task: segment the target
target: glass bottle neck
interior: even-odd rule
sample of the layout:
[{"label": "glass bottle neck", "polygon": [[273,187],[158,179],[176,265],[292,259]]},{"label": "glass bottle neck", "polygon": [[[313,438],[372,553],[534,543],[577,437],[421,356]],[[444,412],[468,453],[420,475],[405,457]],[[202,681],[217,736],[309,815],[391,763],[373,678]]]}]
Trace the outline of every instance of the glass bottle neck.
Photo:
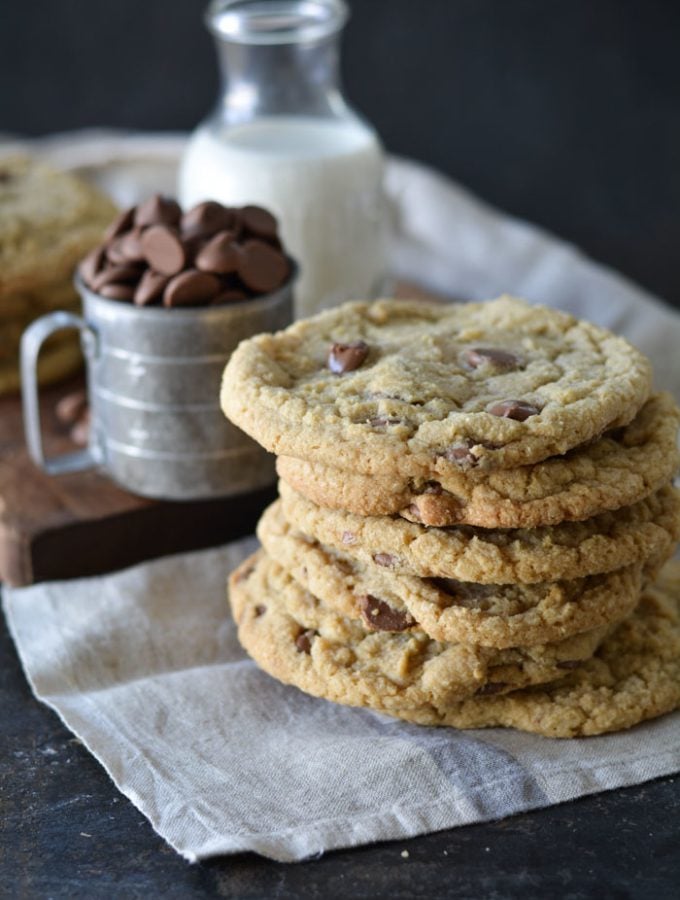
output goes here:
[{"label": "glass bottle neck", "polygon": [[339,86],[339,33],[312,42],[261,44],[240,43],[217,37],[217,49],[222,81],[222,92],[220,110],[222,117],[231,124],[247,121],[256,117],[281,115],[296,116],[334,117],[347,114],[347,108]]}]

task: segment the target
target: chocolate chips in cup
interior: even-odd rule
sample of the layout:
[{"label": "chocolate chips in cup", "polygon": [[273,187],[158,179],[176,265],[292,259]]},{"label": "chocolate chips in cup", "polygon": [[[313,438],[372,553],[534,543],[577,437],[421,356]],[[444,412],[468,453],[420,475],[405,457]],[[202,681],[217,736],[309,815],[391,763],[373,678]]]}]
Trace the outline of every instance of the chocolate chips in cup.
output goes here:
[{"label": "chocolate chips in cup", "polygon": [[106,231],[103,244],[90,253],[80,264],[79,275],[91,290],[107,298],[142,306],[188,307],[220,305],[249,300],[273,292],[284,284],[290,274],[290,264],[279,239],[277,219],[265,209],[252,205],[232,209],[214,201],[206,201],[183,213],[175,200],[154,195],[139,205],[119,214]]}]

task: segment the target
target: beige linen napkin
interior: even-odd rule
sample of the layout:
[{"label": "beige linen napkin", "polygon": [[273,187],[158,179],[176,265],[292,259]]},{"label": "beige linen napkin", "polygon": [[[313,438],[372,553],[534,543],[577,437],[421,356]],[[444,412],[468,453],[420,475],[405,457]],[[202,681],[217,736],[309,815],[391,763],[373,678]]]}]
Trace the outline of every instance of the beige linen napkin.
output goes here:
[{"label": "beige linen napkin", "polygon": [[335,848],[404,837],[499,817],[675,772],[680,768],[680,714],[674,714],[617,735],[562,742],[502,729],[468,732],[412,726],[370,711],[340,707],[278,683],[259,670],[241,651],[227,606],[225,584],[227,573],[255,544],[252,538],[226,547],[167,558],[106,577],[4,590],[4,610],[34,694],[53,708],[107,770],[117,787],[142,811],[159,834],[189,861],[248,849],[282,861],[298,860]]},{"label": "beige linen napkin", "polygon": [[[147,816],[157,831],[188,860],[248,849],[281,860],[298,860],[334,848],[402,837],[490,819],[649,779],[680,770],[680,712],[616,735],[570,741],[557,741],[500,729],[469,732],[411,726],[369,711],[345,708],[309,697],[266,676],[241,652],[225,600],[225,576],[251,546],[240,545],[168,558],[110,576],[3,591],[6,616],[34,694],[51,706],[104,766],[120,790]],[[654,358],[659,384],[680,395],[680,317],[635,285],[536,228],[496,212],[448,180],[416,164],[390,158],[386,181],[392,212],[391,258],[393,273],[452,296],[482,298],[509,291],[580,314],[626,334]],[[152,190],[170,191],[184,138],[103,133],[56,137],[27,146],[62,165],[77,169],[106,187],[124,204]]]}]

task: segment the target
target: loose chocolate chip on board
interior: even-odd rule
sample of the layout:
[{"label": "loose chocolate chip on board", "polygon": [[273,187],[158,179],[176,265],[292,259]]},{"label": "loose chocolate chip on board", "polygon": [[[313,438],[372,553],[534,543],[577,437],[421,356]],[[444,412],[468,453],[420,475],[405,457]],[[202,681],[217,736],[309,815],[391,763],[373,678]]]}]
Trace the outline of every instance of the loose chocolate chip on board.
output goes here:
[{"label": "loose chocolate chip on board", "polygon": [[239,214],[242,225],[247,232],[253,236],[262,238],[266,240],[276,236],[278,228],[278,224],[276,218],[264,208],[253,205],[247,205],[240,209]]},{"label": "loose chocolate chip on board", "polygon": [[239,254],[238,274],[246,287],[259,293],[267,293],[276,289],[284,282],[289,273],[289,265],[285,256],[279,251],[260,240],[249,240],[243,245]]},{"label": "loose chocolate chip on board", "polygon": [[316,633],[312,630],[307,630],[300,633],[295,640],[295,645],[298,651],[303,653],[310,654],[311,652],[311,643]]},{"label": "loose chocolate chip on board", "polygon": [[119,235],[128,230],[132,227],[136,210],[135,206],[119,213],[110,224],[104,233],[103,238],[104,242],[108,242]]},{"label": "loose chocolate chip on board", "polygon": [[89,443],[90,431],[90,413],[89,408],[85,408],[79,418],[72,427],[69,433],[70,440],[78,446],[84,447]]},{"label": "loose chocolate chip on board", "polygon": [[87,407],[87,396],[85,390],[80,389],[69,393],[60,398],[55,407],[55,414],[58,421],[65,425],[72,425],[77,421]]},{"label": "loose chocolate chip on board", "polygon": [[383,567],[392,567],[396,561],[396,557],[389,553],[379,552],[380,553],[373,554],[372,558],[375,563]]},{"label": "loose chocolate chip on board", "polygon": [[146,229],[141,238],[141,243],[144,255],[151,268],[164,275],[170,276],[175,275],[183,269],[186,263],[186,254],[185,249],[176,232],[168,227],[160,224]]},{"label": "loose chocolate chip on board", "polygon": [[136,288],[133,300],[136,305],[141,306],[149,305],[160,298],[166,286],[170,280],[169,276],[162,275],[149,269],[147,269],[142,276]]},{"label": "loose chocolate chip on board", "polygon": [[182,214],[180,206],[175,200],[156,194],[149,198],[137,207],[134,216],[134,225],[139,226],[163,225],[174,226],[179,224]]},{"label": "loose chocolate chip on board", "polygon": [[387,603],[371,595],[365,595],[358,598],[360,611],[364,622],[370,630],[394,632],[400,632],[412,627],[416,624],[410,614],[393,608]]},{"label": "loose chocolate chip on board", "polygon": [[200,237],[206,239],[221,231],[232,228],[235,222],[235,216],[234,211],[215,201],[205,201],[195,206],[184,214],[181,220],[181,228],[182,236],[186,238]]},{"label": "loose chocolate chip on board", "polygon": [[512,399],[498,402],[493,404],[487,408],[487,412],[495,416],[508,418],[522,422],[530,417],[540,413],[540,409],[534,405],[525,401]]},{"label": "loose chocolate chip on board", "polygon": [[99,290],[100,295],[109,299],[113,299],[127,302],[133,300],[135,289],[133,285],[124,283],[110,282],[101,287]]},{"label": "loose chocolate chip on board", "polygon": [[483,366],[487,366],[508,371],[518,368],[520,364],[520,359],[516,355],[506,351],[494,348],[486,348],[479,347],[466,349],[461,352],[461,359],[466,366],[472,369],[476,369]]},{"label": "loose chocolate chip on board", "polygon": [[334,343],[329,352],[327,363],[329,370],[335,374],[341,374],[358,369],[363,363],[368,356],[369,348],[367,344],[361,340],[347,343]]},{"label": "loose chocolate chip on board", "polygon": [[236,272],[239,267],[240,254],[234,243],[234,233],[226,230],[218,233],[205,244],[195,257],[195,266],[200,270],[224,275]]},{"label": "loose chocolate chip on board", "polygon": [[221,286],[219,280],[213,275],[193,269],[189,269],[173,277],[166,287],[163,296],[163,304],[167,307],[204,305],[208,303],[219,293]]}]

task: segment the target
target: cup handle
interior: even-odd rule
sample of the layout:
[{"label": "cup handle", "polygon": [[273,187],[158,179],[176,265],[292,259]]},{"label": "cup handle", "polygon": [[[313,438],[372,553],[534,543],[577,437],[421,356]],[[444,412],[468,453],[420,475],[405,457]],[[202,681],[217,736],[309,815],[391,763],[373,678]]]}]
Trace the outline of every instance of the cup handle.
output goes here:
[{"label": "cup handle", "polygon": [[88,447],[76,452],[63,454],[49,459],[44,456],[39,403],[39,389],[37,373],[37,360],[43,343],[54,332],[68,328],[77,328],[80,332],[82,345],[88,361],[96,353],[96,333],[80,316],[64,311],[56,311],[41,317],[33,322],[24,332],[21,339],[21,372],[23,413],[25,437],[30,456],[36,464],[49,474],[54,475],[85,470],[101,464],[91,432]]}]

